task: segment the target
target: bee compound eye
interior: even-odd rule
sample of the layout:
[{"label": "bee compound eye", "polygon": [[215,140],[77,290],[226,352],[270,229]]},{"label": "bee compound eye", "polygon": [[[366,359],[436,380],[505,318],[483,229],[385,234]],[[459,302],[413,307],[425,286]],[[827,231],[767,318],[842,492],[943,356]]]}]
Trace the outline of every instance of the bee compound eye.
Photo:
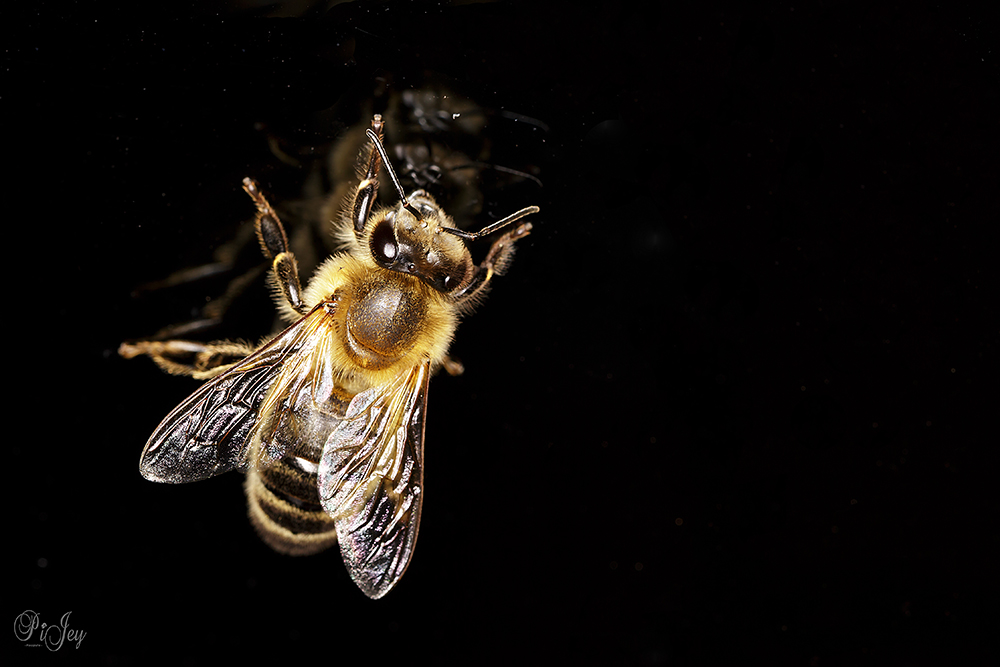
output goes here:
[{"label": "bee compound eye", "polygon": [[374,257],[379,263],[384,265],[392,263],[398,254],[398,247],[391,222],[387,220],[383,220],[376,227],[372,234],[370,243],[371,251]]}]

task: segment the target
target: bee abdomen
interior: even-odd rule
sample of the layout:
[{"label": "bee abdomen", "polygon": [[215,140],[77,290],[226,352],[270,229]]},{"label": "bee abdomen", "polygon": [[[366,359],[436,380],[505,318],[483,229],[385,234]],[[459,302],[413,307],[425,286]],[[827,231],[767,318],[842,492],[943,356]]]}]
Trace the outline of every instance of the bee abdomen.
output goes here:
[{"label": "bee abdomen", "polygon": [[290,555],[311,555],[322,551],[336,544],[337,536],[333,519],[323,511],[318,497],[316,475],[302,470],[286,458],[263,471],[252,470],[247,473],[245,485],[250,520],[263,541],[276,551]]}]

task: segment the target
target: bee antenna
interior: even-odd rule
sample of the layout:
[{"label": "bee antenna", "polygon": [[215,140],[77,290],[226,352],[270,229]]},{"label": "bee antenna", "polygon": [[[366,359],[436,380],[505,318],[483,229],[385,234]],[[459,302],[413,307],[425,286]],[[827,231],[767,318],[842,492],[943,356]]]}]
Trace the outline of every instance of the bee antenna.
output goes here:
[{"label": "bee antenna", "polygon": [[405,209],[415,216],[418,221],[423,219],[422,214],[414,207],[409,202],[399,182],[392,166],[388,155],[384,147],[375,132],[369,128],[366,132],[367,136],[372,140],[382,159],[382,161],[396,189],[402,204]]},{"label": "bee antenna", "polygon": [[474,233],[454,228],[441,227],[443,231],[448,232],[468,241],[473,241],[489,235],[502,228],[507,226],[528,215],[539,212],[539,207],[535,206],[531,206],[522,209],[513,214]]}]

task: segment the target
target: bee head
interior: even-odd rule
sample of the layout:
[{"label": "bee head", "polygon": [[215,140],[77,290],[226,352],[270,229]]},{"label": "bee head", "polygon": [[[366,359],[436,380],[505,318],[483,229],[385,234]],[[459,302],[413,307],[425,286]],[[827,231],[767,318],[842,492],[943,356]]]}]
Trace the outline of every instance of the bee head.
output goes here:
[{"label": "bee head", "polygon": [[[475,233],[468,232],[455,228],[452,220],[425,190],[418,189],[406,197],[376,130],[370,129],[366,133],[377,153],[370,159],[368,175],[358,186],[359,190],[355,205],[355,232],[361,239],[367,230],[368,249],[375,261],[383,268],[416,276],[425,283],[445,294],[453,293],[471,282],[476,269],[465,243],[486,236],[538,211],[538,207],[527,207]],[[380,158],[401,200],[394,208],[381,211],[366,221],[374,200],[377,183],[373,178],[379,164]],[[381,132],[381,116],[375,115],[372,126]]]},{"label": "bee head", "polygon": [[469,281],[474,269],[470,254],[461,238],[446,232],[454,224],[427,192],[418,189],[395,207],[375,216],[368,239],[369,250],[377,263],[385,269],[413,275],[442,293],[450,293]]}]

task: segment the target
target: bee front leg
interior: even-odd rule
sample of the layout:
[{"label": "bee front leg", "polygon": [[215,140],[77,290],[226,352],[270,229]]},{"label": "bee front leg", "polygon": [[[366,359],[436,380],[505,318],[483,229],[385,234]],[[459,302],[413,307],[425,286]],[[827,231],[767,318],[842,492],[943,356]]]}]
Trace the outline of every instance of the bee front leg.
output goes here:
[{"label": "bee front leg", "polygon": [[495,275],[503,275],[509,266],[514,254],[514,243],[519,239],[528,235],[532,228],[532,223],[523,223],[495,240],[483,262],[475,268],[473,275],[468,284],[453,294],[452,298],[460,308],[473,308],[489,287],[490,282]]},{"label": "bee front leg", "polygon": [[182,340],[173,340],[161,341],[147,340],[121,344],[118,351],[123,358],[130,359],[140,355],[147,355],[165,372],[176,375],[188,376],[198,379],[208,379],[221,374],[254,351],[254,347],[239,342],[219,341],[212,343],[204,343]]},{"label": "bee front leg", "polygon": [[[371,141],[367,163],[365,171],[358,174],[360,181],[356,189],[351,215],[355,234],[359,241],[364,238],[365,228],[376,199],[379,187],[378,174],[381,167],[381,156],[375,141]],[[373,118],[370,129],[376,134],[379,142],[383,137],[383,124],[381,115],[376,114]]]},{"label": "bee front leg", "polygon": [[243,178],[243,188],[255,202],[257,209],[255,228],[263,252],[272,262],[272,278],[276,291],[280,296],[279,307],[287,308],[291,314],[304,315],[309,311],[302,300],[302,290],[298,274],[297,262],[294,255],[290,250],[287,235],[278,216],[259,189],[256,182],[249,178]]}]

